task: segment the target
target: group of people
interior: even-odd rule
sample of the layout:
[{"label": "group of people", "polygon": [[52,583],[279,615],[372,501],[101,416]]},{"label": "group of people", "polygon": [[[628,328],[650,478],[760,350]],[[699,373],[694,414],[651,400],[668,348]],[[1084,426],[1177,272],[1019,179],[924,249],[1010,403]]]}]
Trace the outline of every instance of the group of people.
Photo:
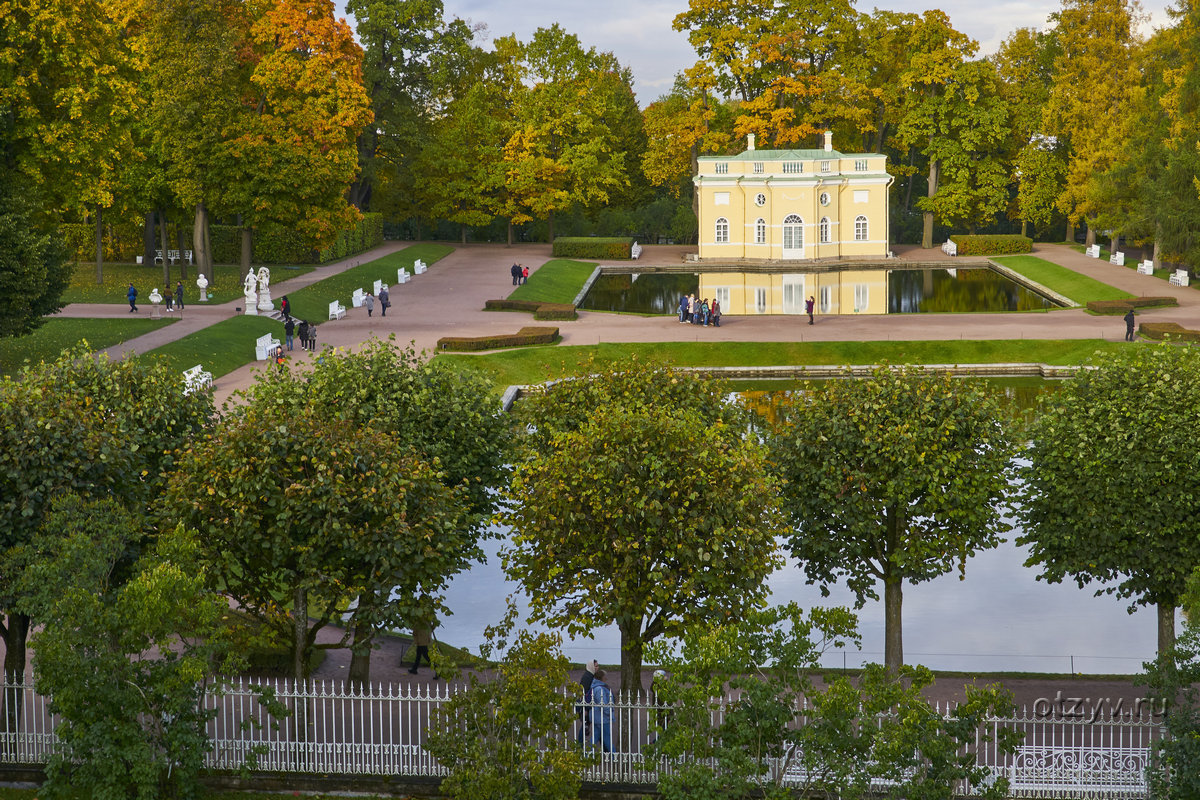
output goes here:
[{"label": "group of people", "polygon": [[377,297],[369,292],[363,296],[363,305],[366,309],[369,317],[373,316],[373,312],[375,305],[377,299],[381,310],[381,316],[386,316],[386,312],[390,305],[390,297],[387,287],[383,285]]},{"label": "group of people", "polygon": [[[300,320],[298,324],[294,318],[285,315],[284,320],[285,343],[288,351],[293,351],[294,337],[298,335],[302,349],[314,352],[315,346],[317,326],[305,320]],[[278,353],[282,356],[282,347]]]},{"label": "group of people", "polygon": [[579,744],[601,745],[606,753],[612,752],[612,737],[611,733],[614,696],[611,688],[606,684],[606,672],[599,668],[598,662],[594,658],[586,667],[580,680],[583,690],[583,702],[578,708],[580,718],[576,739]]},{"label": "group of people", "polygon": [[[181,312],[184,307],[184,290],[181,280],[177,285],[173,294],[170,292],[168,283],[168,290],[163,296],[165,303],[165,312],[172,312],[178,308]],[[128,313],[136,313],[138,310],[136,303],[138,292],[133,283],[128,283],[127,298],[130,308]]]},{"label": "group of people", "polygon": [[530,274],[529,267],[514,263],[511,268],[510,272],[512,279],[512,285],[519,285],[526,282]]},{"label": "group of people", "polygon": [[699,299],[694,295],[686,295],[680,298],[679,309],[679,322],[708,326],[709,324],[719,327],[722,312],[719,301],[715,299],[710,302],[707,298]]}]

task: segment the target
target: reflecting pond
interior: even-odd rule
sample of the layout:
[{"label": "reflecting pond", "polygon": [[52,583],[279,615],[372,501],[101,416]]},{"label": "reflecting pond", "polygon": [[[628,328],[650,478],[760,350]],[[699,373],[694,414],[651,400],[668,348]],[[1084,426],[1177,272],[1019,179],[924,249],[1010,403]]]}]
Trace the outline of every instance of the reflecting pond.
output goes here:
[{"label": "reflecting pond", "polygon": [[[887,313],[992,312],[1036,310],[1056,307],[1053,302],[990,269],[962,269],[887,270]],[[676,314],[680,296],[698,292],[698,274],[674,273],[648,273],[635,276],[628,274],[601,275],[595,281],[580,305],[582,309],[647,314]]]},{"label": "reflecting pond", "polygon": [[[967,561],[964,581],[955,572],[918,585],[904,586],[904,646],[907,661],[947,670],[1071,672],[1114,674],[1140,672],[1142,663],[1155,657],[1157,620],[1153,608],[1127,613],[1128,602],[1108,595],[1094,596],[1094,588],[1079,589],[1074,583],[1052,584],[1037,580],[1037,570],[1023,566],[1028,551],[1012,542],[1022,532],[1018,529],[1008,533],[1009,541],[992,550],[978,553]],[[497,552],[509,536],[506,528],[491,529],[498,538],[483,543],[488,560],[453,578],[446,599],[454,613],[437,632],[440,639],[475,650],[482,640],[484,628],[501,619],[506,597],[513,594],[523,612],[527,607],[517,585],[505,578]],[[831,597],[824,598],[817,587],[805,584],[804,573],[791,558],[785,567],[768,578],[773,603],[795,601],[803,607],[853,605],[853,597],[845,587],[833,587]],[[882,662],[884,635],[883,604],[870,600],[858,614],[864,649],[828,653],[825,666],[856,666],[869,661]],[[568,639],[565,653],[576,662],[596,658],[609,663],[619,662],[619,635],[614,625],[596,629],[594,639]],[[1060,382],[1025,379],[987,380],[1019,408],[1030,408],[1040,394],[1061,387]],[[764,392],[750,392],[756,403],[774,403]],[[792,382],[787,389],[804,388],[802,382]]]}]

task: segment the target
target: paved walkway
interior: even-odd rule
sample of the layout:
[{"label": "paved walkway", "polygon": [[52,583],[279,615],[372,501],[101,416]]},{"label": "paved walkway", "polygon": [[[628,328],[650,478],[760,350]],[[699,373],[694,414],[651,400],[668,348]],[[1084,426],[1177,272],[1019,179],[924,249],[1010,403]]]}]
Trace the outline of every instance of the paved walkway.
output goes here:
[{"label": "paved walkway", "polygon": [[[650,317],[581,311],[577,321],[557,322],[565,345],[588,345],[603,342],[752,341],[911,341],[1023,339],[1089,339],[1124,340],[1124,324],[1120,318],[1091,316],[1081,309],[1061,309],[1042,313],[927,314],[818,317],[811,327],[802,316],[724,317],[721,328],[681,327],[673,317]],[[533,323],[530,315],[483,311],[485,300],[506,297],[512,290],[509,268],[515,260],[535,271],[551,257],[549,244],[498,245],[462,245],[407,284],[391,286],[391,314],[367,317],[365,309],[349,309],[345,320],[319,322],[318,346],[352,348],[369,338],[393,335],[402,343],[413,342],[418,349],[432,351],[441,336],[477,336],[507,333]],[[1146,316],[1200,328],[1200,291],[1172,286],[1162,280],[1085,256],[1064,245],[1038,244],[1033,254],[1137,295],[1170,295],[1179,298],[1180,307],[1145,311]],[[239,299],[215,306],[187,306],[181,321],[108,349],[111,354],[142,353],[234,315]],[[305,275],[271,286],[275,299],[329,276],[408,246],[408,242],[392,242],[358,257],[320,267]],[[217,400],[220,404],[235,391],[251,386],[260,364],[249,364],[217,380]],[[648,246],[640,261],[646,264],[679,264],[692,247]],[[60,315],[79,317],[120,317],[129,313],[123,305],[70,305]],[[896,249],[900,258],[952,261],[940,251],[903,246]],[[312,357],[296,349],[291,356],[304,361]]]}]

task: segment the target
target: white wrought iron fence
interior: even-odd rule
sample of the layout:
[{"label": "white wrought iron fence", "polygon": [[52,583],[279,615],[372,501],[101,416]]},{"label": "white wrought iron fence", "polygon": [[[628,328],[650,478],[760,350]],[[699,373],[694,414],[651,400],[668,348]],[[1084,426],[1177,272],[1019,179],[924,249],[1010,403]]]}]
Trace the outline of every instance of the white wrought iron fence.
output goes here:
[{"label": "white wrought iron fence", "polygon": [[[235,679],[218,683],[204,694],[203,705],[214,713],[206,729],[211,746],[204,765],[225,771],[243,768],[276,772],[423,777],[439,777],[447,772],[424,748],[437,709],[464,687],[451,683],[372,686],[365,690],[351,689],[342,682],[312,681],[299,687],[287,680],[261,681]],[[1073,714],[1057,709],[1024,710],[1011,718],[991,718],[977,731],[975,743],[966,749],[996,777],[1008,777],[1012,797],[1103,798],[1130,800],[1147,796],[1146,771],[1154,745],[1164,734],[1160,716],[1147,706],[1099,713]],[[611,715],[608,750],[596,721],[601,719],[602,707],[577,705],[573,729],[566,734],[598,755],[583,779],[601,783],[654,784],[659,771],[672,768],[668,762],[653,764],[642,756],[655,735],[654,720],[666,710],[643,697],[621,697],[607,709]],[[57,720],[29,682],[0,682],[0,764],[37,765],[45,762],[55,746]],[[793,784],[805,782],[794,759],[773,764],[769,777]],[[1000,729],[1018,730],[1022,742],[1015,753],[1001,753],[995,743]],[[713,722],[719,722],[729,698],[714,703]],[[975,788],[962,785],[957,793],[971,795]],[[937,712],[952,715],[954,706],[943,706]],[[804,709],[798,709],[797,724],[802,724]]]}]

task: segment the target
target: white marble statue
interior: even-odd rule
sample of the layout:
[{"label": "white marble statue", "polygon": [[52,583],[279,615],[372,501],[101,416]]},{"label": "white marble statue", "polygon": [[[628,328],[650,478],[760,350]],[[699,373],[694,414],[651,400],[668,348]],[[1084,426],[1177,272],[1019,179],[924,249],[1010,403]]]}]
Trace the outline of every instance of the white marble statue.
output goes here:
[{"label": "white marble statue", "polygon": [[258,281],[258,300],[257,307],[260,312],[268,312],[273,310],[273,303],[271,297],[269,286],[270,282],[270,272],[268,268],[264,266],[259,268],[257,275]]},{"label": "white marble statue", "polygon": [[257,315],[257,280],[253,272],[248,272],[244,279],[245,315]]},{"label": "white marble statue", "polygon": [[209,283],[204,274],[200,273],[198,278],[196,284],[200,292],[199,300],[202,302],[207,302],[208,298],[206,291]]},{"label": "white marble statue", "polygon": [[160,319],[160,314],[159,305],[163,302],[163,297],[159,292],[158,288],[154,287],[151,291],[148,297],[152,304],[152,312],[151,319]]}]

